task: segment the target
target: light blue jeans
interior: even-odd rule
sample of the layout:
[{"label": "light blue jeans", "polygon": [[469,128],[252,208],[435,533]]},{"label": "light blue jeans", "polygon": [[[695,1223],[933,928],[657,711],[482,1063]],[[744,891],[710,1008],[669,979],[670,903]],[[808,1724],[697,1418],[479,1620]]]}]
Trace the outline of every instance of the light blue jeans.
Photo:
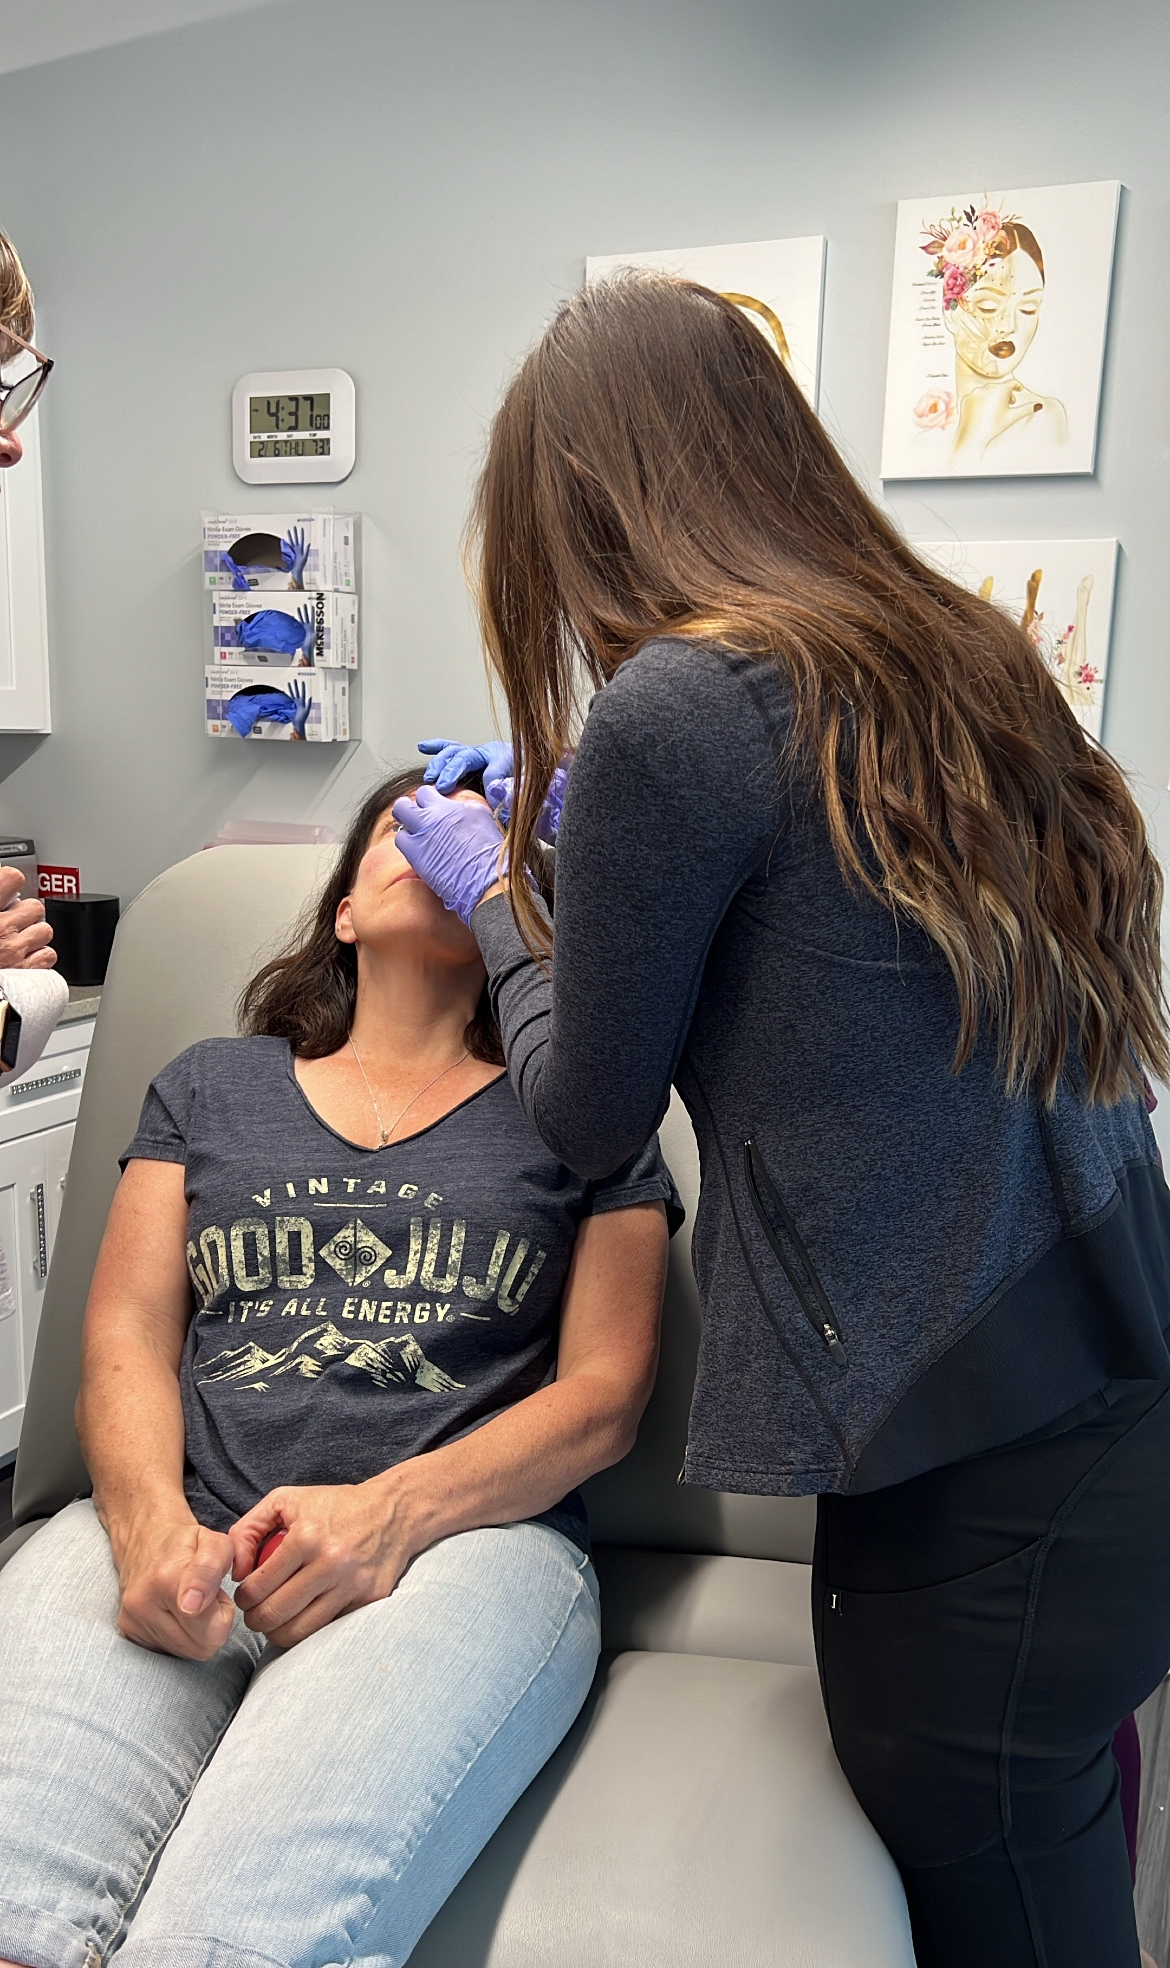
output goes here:
[{"label": "light blue jeans", "polygon": [[89,1501],[74,1503],[34,1536],[0,1574],[0,1957],[36,1968],[91,1968],[117,1948],[118,1968],[313,1968],[352,1963],[399,1968],[449,1893],[573,1722],[593,1677],[599,1646],[598,1593],[590,1561],[560,1533],[532,1523],[470,1532],[442,1541],[415,1560],[391,1597],[344,1616],[285,1654],[269,1647],[237,1618],[227,1643],[210,1663],[195,1663],[143,1650],[117,1632],[118,1583],[107,1538]]}]

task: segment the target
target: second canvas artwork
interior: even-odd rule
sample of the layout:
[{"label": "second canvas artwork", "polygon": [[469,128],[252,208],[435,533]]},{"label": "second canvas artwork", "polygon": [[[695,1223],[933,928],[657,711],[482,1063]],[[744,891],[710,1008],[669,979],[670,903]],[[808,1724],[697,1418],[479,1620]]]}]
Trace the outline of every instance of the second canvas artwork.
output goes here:
[{"label": "second canvas artwork", "polygon": [[1054,677],[1082,727],[1094,737],[1101,738],[1118,542],[1114,539],[1031,542],[913,542],[914,550],[951,578],[1003,608],[1022,627]]}]

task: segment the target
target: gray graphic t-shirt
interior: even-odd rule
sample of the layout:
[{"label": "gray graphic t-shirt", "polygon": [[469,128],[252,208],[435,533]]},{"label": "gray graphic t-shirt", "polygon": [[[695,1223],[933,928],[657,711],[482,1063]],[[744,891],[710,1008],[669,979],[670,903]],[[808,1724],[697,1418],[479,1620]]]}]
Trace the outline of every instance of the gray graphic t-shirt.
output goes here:
[{"label": "gray graphic t-shirt", "polygon": [[[468,1432],[555,1378],[560,1302],[579,1221],[589,1214],[660,1198],[676,1228],[683,1211],[655,1141],[610,1178],[591,1184],[558,1163],[527,1121],[504,1075],[430,1127],[384,1149],[350,1144],[316,1115],[296,1081],[290,1047],[280,1038],[206,1040],[188,1049],[159,1074],[147,1093],[137,1134],[123,1156],[182,1163],[189,1208],[187,1258],[196,1303],[179,1370],[186,1432],[186,1494],[198,1521],[223,1531],[273,1487],[355,1483]],[[584,1506],[576,1492],[543,1518],[580,1543],[588,1540]]]}]

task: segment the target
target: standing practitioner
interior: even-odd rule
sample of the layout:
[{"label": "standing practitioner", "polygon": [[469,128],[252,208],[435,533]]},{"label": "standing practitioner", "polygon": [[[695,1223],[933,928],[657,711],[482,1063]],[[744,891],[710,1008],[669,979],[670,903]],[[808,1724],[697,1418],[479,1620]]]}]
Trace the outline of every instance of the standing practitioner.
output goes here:
[{"label": "standing practitioner", "polygon": [[746,1493],[819,1495],[813,1614],[825,1702],[841,1765],[902,1871],[920,1968],[1137,1968],[1139,1954],[1111,1737],[1170,1665],[1170,1207],[1142,1094],[1142,1074],[1170,1071],[1157,941],[1162,881],[1122,772],[1082,731],[1019,627],[921,561],[859,488],[781,363],[737,308],[694,284],[644,276],[586,289],[567,304],[521,367],[495,420],[476,508],[484,637],[511,714],[516,789],[505,843],[512,871],[528,866],[581,685],[597,686],[569,774],[557,850],[555,931],[529,883],[499,881],[501,838],[492,817],[429,788],[397,808],[403,853],[477,933],[518,1097],[552,1151],[579,1174],[600,1178],[651,1137],[676,1084],[699,1137],[703,1181],[693,1248],[705,1317],[684,1472],[693,1484]]},{"label": "standing practitioner", "polygon": [[[35,1063],[69,999],[65,980],[51,973],[56,960],[43,904],[35,897],[16,901],[24,881],[20,870],[0,867],[0,1002],[4,1007],[0,1038],[0,1083],[8,1084]],[[30,344],[33,322],[33,293],[12,242],[0,231],[0,468],[10,468],[21,462],[22,446],[17,432],[43,390],[53,363]]]}]

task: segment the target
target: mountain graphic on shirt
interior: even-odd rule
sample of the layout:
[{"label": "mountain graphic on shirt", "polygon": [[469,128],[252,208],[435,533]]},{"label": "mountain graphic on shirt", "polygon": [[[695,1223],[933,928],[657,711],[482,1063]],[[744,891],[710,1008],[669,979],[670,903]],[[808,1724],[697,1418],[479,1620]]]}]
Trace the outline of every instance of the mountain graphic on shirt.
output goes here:
[{"label": "mountain graphic on shirt", "polygon": [[304,1332],[285,1348],[269,1352],[255,1341],[225,1350],[199,1366],[196,1375],[197,1384],[233,1383],[257,1392],[269,1392],[274,1381],[287,1376],[313,1381],[328,1372],[345,1376],[354,1373],[365,1375],[379,1387],[410,1384],[431,1392],[457,1391],[464,1386],[429,1361],[413,1334],[392,1335],[378,1341],[343,1333],[330,1323],[322,1328]]}]

